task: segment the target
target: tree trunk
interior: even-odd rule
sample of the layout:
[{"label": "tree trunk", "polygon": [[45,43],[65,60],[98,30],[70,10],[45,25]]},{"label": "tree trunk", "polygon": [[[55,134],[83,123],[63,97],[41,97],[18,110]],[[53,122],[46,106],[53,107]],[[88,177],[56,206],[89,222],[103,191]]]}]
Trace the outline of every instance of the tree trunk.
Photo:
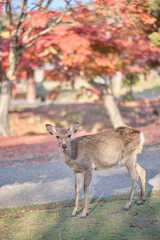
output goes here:
[{"label": "tree trunk", "polygon": [[10,133],[9,120],[8,116],[9,114],[9,110],[11,95],[11,81],[8,80],[6,76],[3,75],[2,80],[1,88],[0,103],[0,134],[4,136],[8,135]]},{"label": "tree trunk", "polygon": [[35,84],[33,71],[31,69],[31,71],[27,73],[27,101],[32,102],[36,100],[36,86]]},{"label": "tree trunk", "polygon": [[106,108],[110,118],[112,124],[114,128],[121,126],[126,126],[126,124],[124,122],[120,112],[117,106],[114,98],[112,94],[106,93],[103,97],[105,108]]},{"label": "tree trunk", "polygon": [[111,80],[112,84],[112,90],[114,94],[114,96],[119,97],[121,93],[122,83],[123,77],[122,73],[118,71],[117,73],[116,71],[116,73]]}]

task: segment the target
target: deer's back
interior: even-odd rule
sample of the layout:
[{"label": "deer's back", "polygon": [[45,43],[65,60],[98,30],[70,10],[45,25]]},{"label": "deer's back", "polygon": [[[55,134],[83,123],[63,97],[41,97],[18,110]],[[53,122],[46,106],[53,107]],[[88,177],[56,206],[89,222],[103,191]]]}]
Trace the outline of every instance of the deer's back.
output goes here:
[{"label": "deer's back", "polygon": [[72,141],[72,158],[79,162],[86,163],[92,167],[94,169],[108,168],[118,164],[122,159],[124,156],[128,155],[132,152],[139,148],[140,142],[140,132],[137,130],[130,128],[124,127],[120,127],[118,128],[91,135],[88,135],[77,138]]}]

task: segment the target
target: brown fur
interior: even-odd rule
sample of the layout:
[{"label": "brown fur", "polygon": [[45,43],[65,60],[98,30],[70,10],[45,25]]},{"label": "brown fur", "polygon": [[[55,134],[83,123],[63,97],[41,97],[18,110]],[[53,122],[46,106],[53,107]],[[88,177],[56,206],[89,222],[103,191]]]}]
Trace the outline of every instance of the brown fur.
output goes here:
[{"label": "brown fur", "polygon": [[[78,154],[78,146],[81,146],[82,144],[87,146],[91,144],[90,143],[95,145],[100,143],[107,145],[107,141],[109,140],[114,141],[112,140],[121,142],[123,156],[128,154],[135,150],[137,149],[135,148],[139,148],[140,142],[140,136],[139,138],[140,131],[131,128],[123,127],[118,127],[118,128],[91,135],[88,135],[76,138],[71,142],[72,150],[72,155],[71,155],[73,159],[76,159]],[[105,137],[107,140],[104,142]]]},{"label": "brown fur", "polygon": [[76,215],[78,204],[79,193],[82,181],[82,173],[84,176],[84,196],[85,194],[84,208],[82,213],[82,217],[86,217],[87,205],[87,198],[88,188],[90,184],[92,176],[92,170],[97,170],[110,168],[121,163],[125,165],[131,176],[133,182],[132,189],[130,194],[130,198],[125,207],[126,210],[130,207],[134,194],[136,185],[138,181],[138,178],[140,178],[141,184],[141,197],[142,195],[141,203],[143,203],[145,196],[145,170],[139,166],[136,162],[137,158],[137,154],[141,152],[142,146],[140,135],[140,131],[132,128],[126,127],[119,127],[115,129],[109,130],[92,135],[88,135],[76,138],[71,141],[70,136],[78,130],[79,125],[76,121],[76,123],[72,124],[69,129],[61,129],[57,130],[54,126],[47,124],[46,127],[49,133],[56,136],[58,145],[61,151],[63,161],[68,165],[75,174],[76,198],[75,203],[75,207],[72,216]]}]

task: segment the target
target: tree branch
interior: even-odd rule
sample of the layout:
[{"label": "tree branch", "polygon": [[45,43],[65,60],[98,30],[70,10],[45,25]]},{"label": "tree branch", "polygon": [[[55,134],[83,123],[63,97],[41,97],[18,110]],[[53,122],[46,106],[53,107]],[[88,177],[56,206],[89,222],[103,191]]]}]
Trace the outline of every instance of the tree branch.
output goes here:
[{"label": "tree branch", "polygon": [[61,21],[63,17],[66,13],[68,11],[68,7],[70,3],[72,0],[71,0],[69,1],[68,1],[64,10],[60,16],[59,16],[55,22],[51,24],[51,26],[45,29],[33,36],[29,39],[30,43],[26,44],[25,47],[26,48],[27,48],[33,45],[38,37],[42,36],[46,34],[50,31],[51,31],[53,27],[57,26]]},{"label": "tree branch", "polygon": [[45,6],[44,5],[44,9],[47,9],[52,1],[53,0],[48,0]]},{"label": "tree branch", "polygon": [[101,94],[106,93],[107,89],[107,88],[106,84],[103,84],[97,83],[92,80],[89,82],[94,88],[98,89],[101,93]]},{"label": "tree branch", "polygon": [[7,0],[6,5],[6,12],[9,18],[9,23],[10,25],[14,25],[13,20],[12,11],[11,4],[11,0]]},{"label": "tree branch", "polygon": [[38,2],[39,7],[40,9],[42,5],[44,0],[40,0],[39,4]]},{"label": "tree branch", "polygon": [[20,27],[23,22],[24,22],[26,14],[27,8],[27,0],[23,0],[23,2],[21,14],[19,20],[19,21],[16,32],[16,43],[18,39],[18,38],[20,34]]}]

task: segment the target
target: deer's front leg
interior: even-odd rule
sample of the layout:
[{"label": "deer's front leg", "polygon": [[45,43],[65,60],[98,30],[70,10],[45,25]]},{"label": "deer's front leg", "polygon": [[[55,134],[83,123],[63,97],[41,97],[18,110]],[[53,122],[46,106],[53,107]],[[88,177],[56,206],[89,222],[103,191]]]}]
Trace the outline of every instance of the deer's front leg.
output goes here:
[{"label": "deer's front leg", "polygon": [[74,209],[71,215],[72,217],[76,216],[76,215],[78,208],[79,195],[81,187],[82,181],[82,173],[75,173],[75,194],[76,192],[75,200],[75,204]]},{"label": "deer's front leg", "polygon": [[83,211],[81,217],[81,219],[86,217],[87,212],[87,208],[88,194],[88,189],[91,182],[92,176],[92,171],[91,169],[87,169],[89,170],[85,171],[84,176],[84,206]]}]

